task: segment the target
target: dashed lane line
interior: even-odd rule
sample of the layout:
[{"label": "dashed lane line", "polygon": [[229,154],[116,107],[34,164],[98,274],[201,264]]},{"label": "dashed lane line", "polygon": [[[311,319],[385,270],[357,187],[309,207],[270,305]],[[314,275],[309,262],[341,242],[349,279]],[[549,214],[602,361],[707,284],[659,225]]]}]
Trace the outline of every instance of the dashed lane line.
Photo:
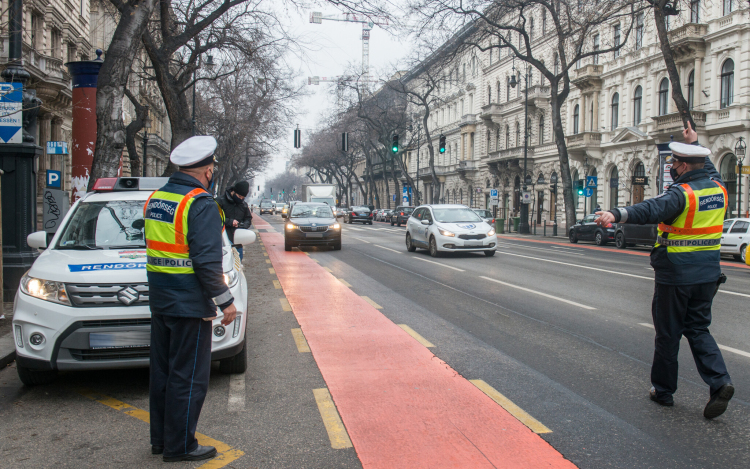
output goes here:
[{"label": "dashed lane line", "polygon": [[345,427],[336,408],[331,396],[327,388],[313,389],[314,396],[331,444],[332,449],[341,449],[350,448],[353,446]]},{"label": "dashed lane line", "polygon": [[280,289],[282,288],[280,282],[278,280],[274,280],[272,281],[275,289]]},{"label": "dashed lane line", "polygon": [[283,311],[286,312],[290,312],[293,310],[292,309],[287,299],[285,298],[280,298],[279,300]]},{"label": "dashed lane line", "polygon": [[[717,344],[720,350],[729,352],[749,358],[750,358],[750,353],[742,350],[727,346],[719,344]],[[640,325],[649,328],[654,329],[654,325],[647,323],[637,323]]]},{"label": "dashed lane line", "polygon": [[245,374],[232,374],[230,377],[229,387],[228,408],[229,412],[237,412],[245,409]]},{"label": "dashed lane line", "polygon": [[488,277],[484,276],[480,276],[480,278],[497,283],[513,288],[517,289],[531,293],[565,303],[585,309],[590,310],[595,310],[596,308],[578,303],[573,301],[564,299],[557,296],[548,294],[535,290],[527,288],[512,284]]},{"label": "dashed lane line", "polygon": [[342,278],[337,279],[344,285],[347,287],[352,288],[352,285],[347,282],[347,281]]},{"label": "dashed lane line", "polygon": [[409,326],[405,324],[397,324],[402,329],[408,334],[424,346],[428,348],[435,347],[435,345],[430,342],[423,337],[415,331]]},{"label": "dashed lane line", "polygon": [[360,297],[363,299],[376,309],[380,310],[384,308],[378,304],[368,297],[363,295],[363,296]]},{"label": "dashed lane line", "polygon": [[271,263],[270,259],[266,259],[265,261],[267,264],[271,264]]},{"label": "dashed lane line", "polygon": [[292,334],[297,348],[299,353],[310,353],[311,351],[302,331],[301,328],[295,328],[290,330]]},{"label": "dashed lane line", "polygon": [[403,254],[403,252],[392,249],[378,244],[375,244],[373,245],[382,249],[389,250],[389,251],[401,254]]},{"label": "dashed lane line", "polygon": [[417,260],[434,264],[439,266],[448,268],[457,271],[461,272],[465,272],[465,270],[451,266],[441,263],[433,261],[419,257],[413,257]]},{"label": "dashed lane line", "polygon": [[362,242],[367,243],[365,244],[370,244],[371,242],[358,237],[355,237],[353,236],[351,237]]},{"label": "dashed lane line", "polygon": [[[198,469],[219,469],[224,467],[243,456],[244,452],[205,435],[196,432],[195,436],[198,441],[198,444],[206,446],[214,446],[218,452],[217,457],[198,467]],[[132,406],[126,403],[105,395],[100,394],[87,389],[79,389],[77,392],[81,395],[91,400],[98,402],[111,408],[117,411],[138,419],[146,423],[150,423],[150,417],[149,412]]]},{"label": "dashed lane line", "polygon": [[270,274],[273,275],[275,275],[275,271],[274,268],[270,268],[268,269]]},{"label": "dashed lane line", "polygon": [[553,432],[547,427],[533,417],[487,383],[480,379],[468,380],[522,423],[537,434]]}]

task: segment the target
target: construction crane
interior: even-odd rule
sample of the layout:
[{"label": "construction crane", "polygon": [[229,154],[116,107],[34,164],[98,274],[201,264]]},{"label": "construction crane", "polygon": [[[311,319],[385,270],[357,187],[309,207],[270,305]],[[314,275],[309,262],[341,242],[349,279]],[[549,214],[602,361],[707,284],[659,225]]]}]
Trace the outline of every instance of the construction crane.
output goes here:
[{"label": "construction crane", "polygon": [[384,17],[369,17],[352,13],[346,13],[342,15],[330,15],[324,16],[322,12],[312,12],[310,16],[310,23],[317,24],[322,24],[323,20],[332,21],[362,23],[362,79],[358,82],[363,82],[366,88],[370,82],[369,77],[369,50],[370,32],[375,25],[384,26],[388,26],[388,18]]}]

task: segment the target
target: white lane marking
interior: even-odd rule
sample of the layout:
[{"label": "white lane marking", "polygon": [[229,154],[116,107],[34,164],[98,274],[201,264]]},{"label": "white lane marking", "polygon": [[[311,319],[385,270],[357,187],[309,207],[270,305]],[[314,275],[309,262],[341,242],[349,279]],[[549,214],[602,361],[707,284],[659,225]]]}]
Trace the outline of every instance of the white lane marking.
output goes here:
[{"label": "white lane marking", "polygon": [[544,293],[534,290],[516,285],[504,282],[499,280],[484,276],[480,276],[480,278],[514,288],[524,291],[542,296],[562,302],[585,309],[590,310],[595,310],[596,308],[568,300],[560,298],[556,296]]},{"label": "white lane marking", "polygon": [[750,297],[750,295],[737,292],[729,291],[720,289],[719,292],[727,294],[741,296],[746,297]]},{"label": "white lane marking", "polygon": [[245,374],[234,374],[230,376],[229,390],[228,409],[231,412],[239,411],[245,409]]},{"label": "white lane marking", "polygon": [[353,236],[351,237],[365,243],[370,244],[370,242],[358,237]]},{"label": "white lane marking", "polygon": [[351,227],[347,227],[347,230],[362,231],[364,230],[361,228],[356,228],[349,226]]},{"label": "white lane marking", "polygon": [[422,257],[414,257],[414,259],[419,260],[430,263],[440,266],[455,270],[461,272],[465,272],[465,270],[433,261],[421,258]]},{"label": "white lane marking", "polygon": [[[719,349],[746,357],[750,358],[750,353],[748,352],[731,347],[722,345],[721,344],[717,344],[719,348]],[[653,329],[655,328],[652,324],[644,323],[638,323],[638,325],[639,325]]]},{"label": "white lane marking", "polygon": [[625,276],[649,280],[653,280],[653,278],[649,277],[632,274],[604,269],[581,265],[571,264],[567,262],[557,261],[549,259],[545,259],[529,256],[517,254],[510,253],[501,251],[496,251],[500,254],[513,256],[553,263],[559,264],[567,266],[576,267],[584,269],[592,270]]},{"label": "white lane marking", "polygon": [[378,244],[374,244],[373,242],[374,246],[387,250],[397,253],[401,254],[403,253],[402,251],[398,251]]}]

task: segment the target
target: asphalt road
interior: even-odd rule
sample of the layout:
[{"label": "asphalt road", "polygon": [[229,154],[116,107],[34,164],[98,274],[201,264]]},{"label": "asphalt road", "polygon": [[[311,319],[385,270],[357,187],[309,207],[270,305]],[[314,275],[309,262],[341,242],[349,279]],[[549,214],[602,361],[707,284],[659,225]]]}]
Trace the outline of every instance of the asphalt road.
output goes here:
[{"label": "asphalt road", "polygon": [[[712,333],[720,345],[737,391],[726,414],[710,422],[701,414],[708,397],[708,389],[696,371],[687,342],[683,340],[680,355],[680,379],[674,408],[663,408],[649,400],[648,394],[654,335],[650,313],[653,278],[646,247],[624,250],[600,248],[582,242],[574,246],[561,239],[501,236],[499,253],[489,259],[480,253],[451,254],[434,260],[426,251],[407,252],[404,245],[405,229],[378,222],[373,226],[343,225],[343,250],[303,248],[323,266],[384,308],[381,312],[398,324],[406,324],[436,346],[430,350],[468,379],[482,379],[553,431],[541,436],[579,467],[703,467],[747,467],[750,456],[750,333],[748,306],[750,295],[750,270],[727,258],[723,269],[729,279],[714,301]],[[264,216],[279,231],[283,231],[280,217]]]}]

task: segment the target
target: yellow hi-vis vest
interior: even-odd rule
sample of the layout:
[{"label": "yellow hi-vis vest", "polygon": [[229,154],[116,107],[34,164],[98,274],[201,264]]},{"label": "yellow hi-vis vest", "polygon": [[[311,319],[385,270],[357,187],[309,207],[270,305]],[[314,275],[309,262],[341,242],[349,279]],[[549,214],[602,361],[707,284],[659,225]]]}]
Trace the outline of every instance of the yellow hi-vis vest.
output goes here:
[{"label": "yellow hi-vis vest", "polygon": [[[726,209],[726,203],[728,199],[726,190],[719,182],[713,181],[717,186],[703,189],[694,189],[688,184],[679,184],[686,198],[685,207],[683,211],[672,224],[659,223],[658,228],[658,234],[655,247],[666,246],[668,256],[673,262],[681,258],[680,264],[690,263],[685,253],[694,253],[706,251],[719,251],[723,225]],[[663,235],[668,232],[667,238]]]},{"label": "yellow hi-vis vest", "polygon": [[[189,250],[187,242],[188,224],[188,215],[190,207],[198,195],[208,194],[203,188],[196,188],[185,195],[158,190],[151,194],[144,207],[145,232],[147,251],[147,271],[171,274],[194,274],[192,263],[189,257]],[[224,212],[219,208],[223,225],[224,221]]]}]

